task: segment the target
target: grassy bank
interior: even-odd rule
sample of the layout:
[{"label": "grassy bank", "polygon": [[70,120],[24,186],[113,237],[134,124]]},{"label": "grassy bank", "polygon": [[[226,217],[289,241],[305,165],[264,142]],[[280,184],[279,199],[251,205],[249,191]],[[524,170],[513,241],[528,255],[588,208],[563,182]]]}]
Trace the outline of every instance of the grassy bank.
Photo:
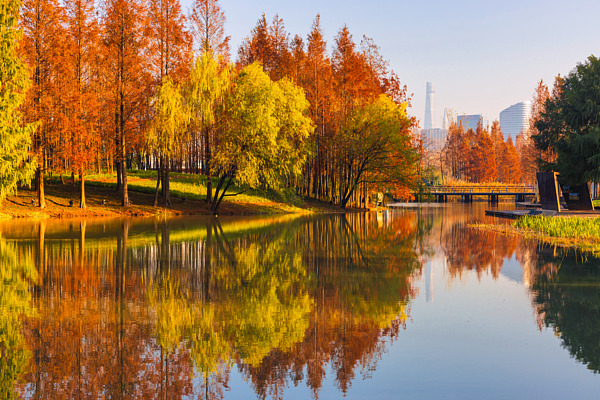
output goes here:
[{"label": "grassy bank", "polygon": [[[156,184],[156,171],[131,171],[128,175],[128,188],[132,205],[128,208],[120,207],[120,198],[116,190],[116,174],[96,174],[86,176],[86,202],[88,207],[84,210],[79,208],[79,195],[77,186],[69,179],[62,179],[56,175],[45,181],[47,209],[37,208],[37,195],[35,191],[27,189],[20,190],[17,196],[10,197],[4,201],[0,207],[0,218],[48,218],[126,216],[177,215],[190,214],[211,214],[206,199],[206,177],[188,174],[172,173],[170,183],[172,204],[168,207],[153,207]],[[219,214],[230,215],[345,212],[340,207],[301,198],[291,191],[259,190],[250,190],[238,196],[226,197],[220,207]],[[237,187],[232,187],[231,194],[241,190]]]},{"label": "grassy bank", "polygon": [[476,224],[472,226],[479,229],[498,232],[515,235],[519,235],[527,239],[531,239],[540,240],[547,243],[564,247],[575,248],[596,253],[600,253],[600,218],[560,217],[528,216],[522,216],[510,225]]}]

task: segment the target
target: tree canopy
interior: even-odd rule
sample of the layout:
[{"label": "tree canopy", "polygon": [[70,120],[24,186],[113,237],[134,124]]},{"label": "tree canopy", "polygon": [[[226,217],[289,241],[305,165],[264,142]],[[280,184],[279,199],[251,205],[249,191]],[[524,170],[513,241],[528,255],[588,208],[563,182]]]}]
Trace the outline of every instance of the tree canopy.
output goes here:
[{"label": "tree canopy", "polygon": [[574,70],[563,79],[558,78],[551,96],[546,100],[545,107],[535,124],[538,133],[533,138],[538,148],[543,152],[554,151],[557,156],[556,161],[544,163],[545,169],[553,169],[559,172],[563,181],[572,184],[581,184],[591,180],[597,181],[600,177],[600,60],[592,55],[583,63],[578,64]]},{"label": "tree canopy", "polygon": [[257,62],[243,68],[234,80],[233,87],[227,99],[227,126],[217,141],[216,151],[211,166],[219,177],[211,209],[215,212],[234,179],[240,184],[255,187],[261,186],[270,187],[279,185],[282,177],[300,172],[301,161],[305,158],[305,141],[314,128],[312,123],[306,114],[308,104],[301,89],[285,79],[274,83]]},{"label": "tree canopy", "polygon": [[17,190],[17,183],[26,183],[33,176],[35,163],[30,162],[30,156],[29,152],[32,136],[36,129],[36,124],[30,124],[23,126],[20,107],[24,100],[24,93],[30,84],[27,74],[27,69],[16,53],[21,34],[17,28],[21,1],[3,1],[0,10],[0,61],[0,201]]}]

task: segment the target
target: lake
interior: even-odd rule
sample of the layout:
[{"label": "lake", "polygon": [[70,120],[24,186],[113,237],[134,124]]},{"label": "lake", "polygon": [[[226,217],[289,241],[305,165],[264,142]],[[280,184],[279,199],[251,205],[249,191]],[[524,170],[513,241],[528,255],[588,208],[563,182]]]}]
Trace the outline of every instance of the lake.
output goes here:
[{"label": "lake", "polygon": [[[600,264],[597,258],[509,236],[475,230],[468,225],[480,221],[508,223],[483,216],[488,203],[449,203],[440,206],[340,215],[243,217],[208,217],[192,216],[164,219],[4,221],[0,225],[0,398],[36,399],[311,399],[526,399],[599,398],[600,389]],[[501,208],[512,208],[515,204],[499,203]]]}]

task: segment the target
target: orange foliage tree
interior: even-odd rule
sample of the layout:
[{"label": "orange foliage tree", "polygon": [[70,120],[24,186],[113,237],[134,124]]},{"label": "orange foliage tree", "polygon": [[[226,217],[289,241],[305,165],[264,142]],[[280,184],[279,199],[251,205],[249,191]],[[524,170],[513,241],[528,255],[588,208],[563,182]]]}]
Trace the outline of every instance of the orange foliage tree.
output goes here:
[{"label": "orange foliage tree", "polygon": [[34,122],[39,121],[39,128],[35,131],[32,143],[38,162],[38,167],[36,173],[36,186],[38,194],[38,204],[40,208],[45,208],[44,175],[54,155],[54,151],[63,142],[64,128],[64,114],[61,106],[64,100],[61,88],[66,76],[64,57],[66,41],[64,27],[65,13],[56,0],[27,0],[23,2],[21,25],[24,33],[21,45],[22,57],[30,68],[32,86],[28,92],[24,108],[25,122]]},{"label": "orange foliage tree", "polygon": [[229,48],[230,37],[225,35],[224,30],[224,25],[226,21],[225,16],[218,3],[218,0],[195,0],[190,17],[193,35],[198,45],[195,52],[200,55],[206,52],[210,51],[216,56],[220,56],[227,62],[230,57],[230,46]]},{"label": "orange foliage tree", "polygon": [[[179,0],[150,0],[148,9],[149,49],[154,87],[164,84],[167,76],[176,83],[181,81],[189,74],[187,70],[191,62],[192,37],[185,27],[187,21],[181,10]],[[155,200],[155,207],[158,202],[159,187],[162,187],[162,203],[166,206],[171,204],[169,186],[169,174],[174,157],[170,155],[162,154],[154,148],[155,155],[158,160],[158,169]],[[155,115],[157,110],[153,109]]]},{"label": "orange foliage tree", "polygon": [[68,117],[65,128],[67,141],[59,149],[59,154],[70,163],[73,172],[78,172],[80,177],[80,208],[86,208],[84,174],[95,157],[100,145],[98,127],[98,122],[100,106],[100,99],[98,95],[97,56],[99,41],[99,26],[95,16],[94,0],[65,0],[65,6],[67,21],[67,35],[68,51],[65,55],[68,72],[68,84],[63,86],[63,93],[67,99],[65,113]]},{"label": "orange foliage tree", "polygon": [[108,126],[111,131],[107,132],[114,138],[114,150],[117,169],[117,187],[121,196],[122,206],[129,207],[129,198],[127,184],[127,155],[136,143],[140,148],[143,141],[143,127],[151,93],[151,78],[144,51],[147,47],[147,42],[144,30],[146,25],[147,11],[143,4],[129,0],[107,0],[105,4],[103,23],[103,44],[104,44],[106,76],[110,89],[110,96],[107,100],[108,107],[112,112],[113,117]]}]

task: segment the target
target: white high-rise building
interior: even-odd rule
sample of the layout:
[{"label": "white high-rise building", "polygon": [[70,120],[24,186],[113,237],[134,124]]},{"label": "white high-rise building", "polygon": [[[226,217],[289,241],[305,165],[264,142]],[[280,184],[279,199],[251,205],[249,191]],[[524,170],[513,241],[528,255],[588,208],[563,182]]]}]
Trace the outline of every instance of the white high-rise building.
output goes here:
[{"label": "white high-rise building", "polygon": [[529,120],[531,116],[531,101],[525,101],[513,105],[500,112],[499,120],[501,129],[505,137],[505,138],[512,137],[514,143],[517,135],[522,132],[527,133],[529,132]]},{"label": "white high-rise building", "polygon": [[[435,128],[435,118],[434,97],[435,93],[434,84],[431,82],[426,82],[426,101],[424,125],[424,129],[421,130],[421,137],[423,140],[423,145],[427,151],[440,151],[443,147],[445,143],[447,135],[447,128]],[[443,115],[446,121],[447,116]]]},{"label": "white high-rise building", "polygon": [[442,125],[442,129],[446,130],[447,131],[454,120],[454,118],[449,114],[451,113],[449,109],[448,108],[444,108],[444,113]]},{"label": "white high-rise building", "polygon": [[435,92],[434,88],[434,84],[431,82],[426,82],[426,101],[425,110],[424,129],[433,129],[434,127],[435,116],[434,99]]}]

